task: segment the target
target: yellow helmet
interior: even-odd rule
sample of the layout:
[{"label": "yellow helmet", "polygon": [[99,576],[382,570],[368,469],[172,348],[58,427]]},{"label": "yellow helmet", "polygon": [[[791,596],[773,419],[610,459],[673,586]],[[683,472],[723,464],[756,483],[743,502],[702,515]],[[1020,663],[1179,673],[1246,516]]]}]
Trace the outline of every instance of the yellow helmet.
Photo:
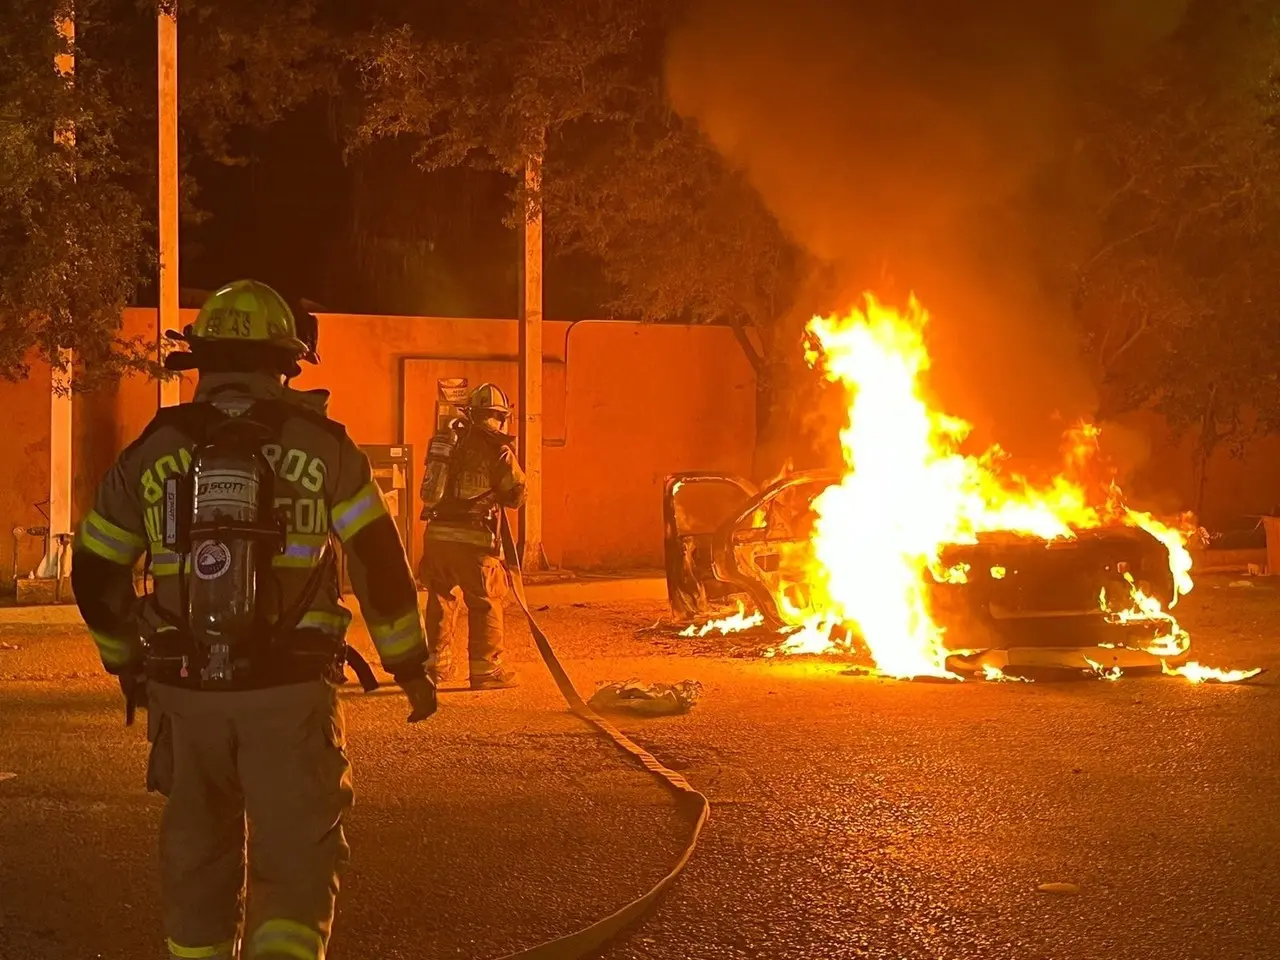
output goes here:
[{"label": "yellow helmet", "polygon": [[180,338],[190,343],[204,342],[255,343],[284,349],[296,358],[302,358],[310,352],[308,347],[299,337],[294,315],[284,298],[268,285],[255,280],[239,280],[226,285],[216,291],[206,300],[195,321]]},{"label": "yellow helmet", "polygon": [[486,411],[496,411],[508,417],[511,412],[511,407],[508,399],[503,391],[494,383],[484,383],[473,390],[468,399],[468,409],[474,414]]}]

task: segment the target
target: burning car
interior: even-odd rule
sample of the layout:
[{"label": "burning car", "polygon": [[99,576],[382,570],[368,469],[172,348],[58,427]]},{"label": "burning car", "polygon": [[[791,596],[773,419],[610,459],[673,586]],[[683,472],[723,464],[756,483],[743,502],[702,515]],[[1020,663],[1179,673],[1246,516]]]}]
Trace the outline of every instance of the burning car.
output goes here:
[{"label": "burning car", "polygon": [[1039,668],[1085,669],[1108,679],[1141,668],[1179,673],[1192,679],[1240,680],[1250,672],[1230,674],[1186,662],[1191,639],[1169,612],[1192,587],[1188,517],[1167,522],[1129,506],[1100,453],[1098,428],[1084,423],[1067,432],[1061,465],[1032,479],[1013,470],[1000,447],[972,450],[969,424],[940,410],[927,390],[926,314],[914,298],[903,312],[867,298],[845,316],[815,317],[808,327],[807,362],[848,399],[848,417],[839,434],[844,469],[793,473],[759,489],[743,478],[711,473],[682,473],[667,478],[663,496],[666,572],[672,609],[687,618],[706,618],[716,605],[737,598],[739,614],[690,627],[700,633],[760,627],[777,635],[777,653],[842,651],[859,657],[883,676],[954,678],[963,673],[997,679]]},{"label": "burning car", "polygon": [[[948,657],[953,669],[982,666],[1008,668],[1083,664],[1086,655],[1103,669],[1161,669],[1161,659],[1145,650],[1167,627],[1165,621],[1118,617],[1111,611],[1125,604],[1135,587],[1165,607],[1174,600],[1175,586],[1166,545],[1142,528],[1120,526],[1081,531],[1072,537],[1047,540],[1011,532],[982,533],[974,543],[945,545],[937,565],[923,574],[931,609],[961,650]],[[811,537],[817,515],[813,502],[828,488],[840,482],[839,472],[821,470],[791,473],[759,489],[745,479],[722,473],[690,472],[668,476],[663,489],[664,550],[668,595],[673,612],[684,619],[704,621],[727,603],[739,602],[754,613],[712,622],[711,629],[758,626],[784,635],[801,629],[813,614]],[[1188,651],[1169,649],[1165,661],[1182,663]]]}]

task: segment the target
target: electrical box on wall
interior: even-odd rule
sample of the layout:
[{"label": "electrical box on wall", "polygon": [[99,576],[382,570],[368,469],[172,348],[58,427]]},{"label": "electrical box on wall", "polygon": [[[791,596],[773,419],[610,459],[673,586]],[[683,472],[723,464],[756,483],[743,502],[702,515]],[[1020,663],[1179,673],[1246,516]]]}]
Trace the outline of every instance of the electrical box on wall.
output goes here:
[{"label": "electrical box on wall", "polygon": [[[411,536],[413,525],[412,509],[413,505],[413,446],[408,444],[386,445],[359,445],[370,461],[372,477],[381,490],[388,511],[396,525],[411,563],[414,561],[414,546]],[[348,594],[351,589],[345,557],[340,557],[341,590]]]}]

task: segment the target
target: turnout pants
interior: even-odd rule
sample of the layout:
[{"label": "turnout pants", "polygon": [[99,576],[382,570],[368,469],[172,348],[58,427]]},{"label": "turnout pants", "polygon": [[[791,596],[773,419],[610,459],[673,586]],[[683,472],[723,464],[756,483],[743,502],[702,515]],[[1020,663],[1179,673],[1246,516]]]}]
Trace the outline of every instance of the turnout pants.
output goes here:
[{"label": "turnout pants", "polygon": [[503,642],[503,604],[507,589],[506,572],[499,558],[485,548],[465,543],[427,539],[419,573],[420,580],[426,585],[428,593],[424,620],[429,654],[428,666],[447,677],[452,661],[452,646],[461,603],[465,603],[468,615],[468,641],[470,677],[476,679],[491,675],[499,668]]},{"label": "turnout pants", "polygon": [[[353,799],[342,712],[334,686],[318,681],[243,692],[198,691],[151,683],[147,724],[152,744],[147,787],[167,797],[161,823],[160,853],[165,931],[171,960],[233,960],[323,960],[331,929],[339,874],[349,855],[341,822]],[[243,937],[243,954],[235,952]]]}]

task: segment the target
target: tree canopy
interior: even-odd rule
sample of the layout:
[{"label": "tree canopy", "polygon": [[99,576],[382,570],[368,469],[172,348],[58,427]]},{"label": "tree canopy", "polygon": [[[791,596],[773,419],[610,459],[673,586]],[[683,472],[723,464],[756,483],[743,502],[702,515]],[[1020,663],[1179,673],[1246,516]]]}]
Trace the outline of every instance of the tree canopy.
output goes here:
[{"label": "tree canopy", "polygon": [[[462,310],[466,298],[454,271],[459,260],[488,260],[476,276],[509,279],[514,246],[496,242],[493,180],[507,180],[509,224],[522,220],[525,162],[541,162],[549,276],[558,262],[597,312],[646,320],[721,323],[731,326],[767,389],[784,384],[818,262],[783,229],[744,171],[718,152],[697,124],[672,112],[663,83],[664,45],[689,3],[642,0],[373,0],[356,8],[336,0],[181,0],[180,90],[184,217],[232,217],[225,196],[209,193],[217,167],[252,167],[272,127],[306,113],[347,162],[349,221],[331,224],[354,272],[404,274],[404,308],[412,306],[412,277],[430,276]],[[1067,286],[1103,391],[1103,415],[1137,407],[1157,410],[1177,429],[1197,429],[1208,447],[1280,425],[1280,343],[1272,316],[1280,298],[1280,203],[1276,132],[1280,28],[1266,0],[1185,0],[1177,29],[1126,58],[1132,62],[1080,92],[1077,152],[1056,168],[1063,178],[1085,177],[1090,185],[1039,226],[1067,238],[1053,248],[1057,281]],[[0,16],[0,377],[21,377],[33,357],[57,361],[60,348],[72,347],[81,365],[106,374],[148,361],[145,346],[121,340],[120,309],[147,288],[155,269],[155,0],[76,0],[75,80],[58,77],[53,16],[70,0],[14,0]],[[470,194],[454,220],[437,210],[442,195]],[[458,231],[473,235],[449,261],[437,246]],[[412,184],[411,203],[390,201],[391,183]],[[75,127],[75,143],[55,144],[54,130]],[[286,153],[282,162],[304,171],[312,158]]]},{"label": "tree canopy", "polygon": [[[89,387],[126,369],[149,366],[155,345],[122,337],[122,310],[155,275],[156,1],[140,0],[14,0],[0,11],[0,378],[25,377],[34,359],[62,366],[62,349],[74,351],[77,389]],[[230,144],[234,129],[268,125],[320,89],[330,86],[339,57],[328,54],[332,38],[314,25],[314,5],[290,0],[184,0],[181,101],[184,169],[202,155],[224,162],[239,162]],[[185,213],[195,216],[196,183],[188,175],[183,182]],[[64,78],[54,66],[58,53],[73,57],[74,72]],[[73,39],[54,29],[59,18],[74,24]]]},{"label": "tree canopy", "polygon": [[1280,30],[1280,20],[1272,4],[1251,0],[1190,3],[1181,28],[1126,77],[1090,116],[1094,154],[1109,173],[1111,185],[1096,218],[1100,229],[1076,270],[1077,302],[1110,410],[1151,409],[1161,414],[1176,432],[1196,431],[1202,460],[1221,442],[1238,449],[1251,435],[1280,427],[1280,246]]},{"label": "tree canopy", "polygon": [[367,103],[358,142],[400,137],[414,144],[416,160],[429,171],[462,164],[498,168],[512,177],[516,224],[525,195],[523,173],[529,159],[544,164],[540,193],[552,255],[586,254],[598,263],[611,292],[601,306],[616,315],[648,320],[730,323],[758,372],[768,374],[772,321],[789,306],[800,256],[743,176],[731,168],[693,124],[672,113],[661,84],[663,40],[681,6],[633,0],[468,0],[465,18],[433,25],[430,35],[411,23],[372,31],[358,55]]},{"label": "tree canopy", "polygon": [[[70,1],[55,6],[39,0],[17,0],[8,6],[0,30],[0,375],[10,379],[25,376],[32,355],[58,363],[60,348],[71,347],[88,366],[112,365],[137,355],[118,336],[121,309],[128,303],[148,256],[143,207],[130,179],[139,171],[121,145],[129,83],[92,44],[72,43],[54,28],[54,14],[71,17]],[[107,32],[108,3],[78,2],[82,34],[101,25]],[[63,77],[55,67],[55,55],[77,53],[73,76]]]}]

